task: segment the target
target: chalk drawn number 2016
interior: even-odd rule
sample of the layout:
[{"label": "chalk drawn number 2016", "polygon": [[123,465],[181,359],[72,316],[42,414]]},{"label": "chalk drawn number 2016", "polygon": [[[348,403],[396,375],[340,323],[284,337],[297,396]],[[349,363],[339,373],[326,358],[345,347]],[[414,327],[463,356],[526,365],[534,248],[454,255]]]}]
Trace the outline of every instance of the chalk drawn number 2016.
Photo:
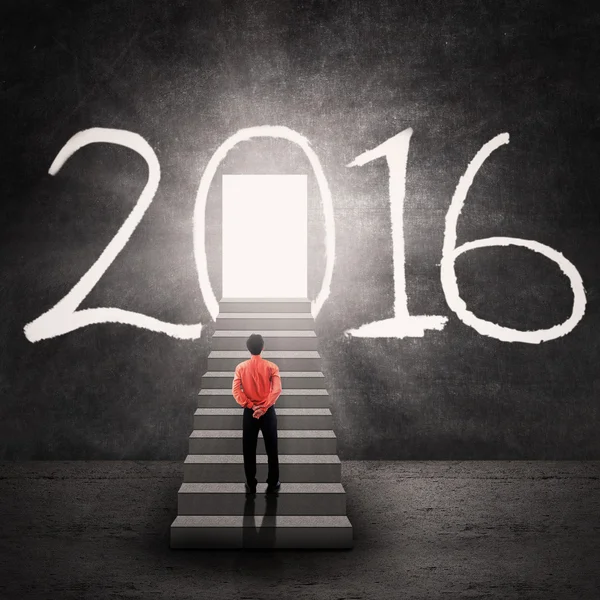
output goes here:
[{"label": "chalk drawn number 2016", "polygon": [[[461,321],[483,335],[507,342],[539,343],[563,336],[573,330],[585,313],[586,297],[581,276],[575,266],[559,252],[548,246],[535,241],[509,237],[493,237],[471,241],[456,247],[457,221],[476,173],[494,150],[510,141],[508,134],[503,133],[484,144],[469,165],[458,183],[446,216],[440,275],[442,287],[447,303]],[[569,279],[574,298],[572,313],[566,321],[547,329],[524,331],[505,327],[479,318],[469,311],[459,294],[455,271],[455,261],[459,255],[474,249],[509,245],[520,246],[539,253],[556,263]],[[26,338],[32,342],[59,336],[89,325],[109,322],[129,324],[181,339],[198,339],[201,335],[203,324],[172,324],[136,312],[106,307],[77,310],[81,304],[124,247],[153,200],[160,181],[160,165],[154,151],[142,137],[129,131],[101,128],[93,128],[75,134],[60,151],[48,171],[54,176],[72,155],[85,145],[101,142],[125,146],[135,151],[145,159],[149,170],[147,182],[130,214],[100,256],[70,291],[54,306],[24,327]],[[348,337],[422,337],[427,329],[442,330],[448,318],[440,315],[409,315],[405,277],[403,211],[409,142],[413,130],[409,128],[394,136],[375,148],[359,155],[347,167],[362,166],[378,158],[386,158],[389,174],[389,196],[391,212],[394,282],[394,317],[344,331]],[[317,180],[325,220],[326,264],[321,290],[312,304],[312,313],[315,318],[329,294],[334,260],[335,235],[331,194],[318,158],[304,137],[287,127],[262,126],[243,129],[226,140],[213,155],[201,178],[194,213],[194,247],[200,287],[206,304],[213,319],[218,315],[218,304],[209,281],[204,244],[204,215],[208,190],[217,169],[227,154],[237,143],[257,137],[267,137],[285,139],[299,146],[307,156]]]}]

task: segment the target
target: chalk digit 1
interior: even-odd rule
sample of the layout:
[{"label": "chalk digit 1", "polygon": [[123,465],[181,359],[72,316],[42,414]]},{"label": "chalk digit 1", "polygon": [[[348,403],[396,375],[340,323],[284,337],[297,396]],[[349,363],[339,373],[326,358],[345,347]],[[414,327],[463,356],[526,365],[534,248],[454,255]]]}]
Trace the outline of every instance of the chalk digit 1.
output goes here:
[{"label": "chalk digit 1", "polygon": [[349,329],[344,332],[345,336],[366,337],[386,337],[390,338],[423,337],[426,330],[442,330],[448,317],[437,315],[410,315],[408,309],[408,301],[406,292],[404,234],[403,225],[403,211],[405,195],[405,184],[409,145],[412,129],[408,128],[371,150],[364,152],[346,166],[362,166],[376,159],[386,157],[389,173],[389,197],[391,209],[391,222],[393,253],[394,295],[394,317],[365,324],[356,329]]},{"label": "chalk digit 1", "polygon": [[197,339],[201,337],[202,324],[171,324],[136,312],[106,307],[76,310],[124,247],[151,203],[157,190],[160,179],[160,167],[157,157],[148,143],[138,134],[123,130],[100,128],[92,128],[77,133],[65,144],[54,160],[49,170],[50,174],[55,175],[72,155],[81,148],[89,144],[102,142],[120,145],[132,149],[144,158],[148,165],[149,171],[148,180],[134,207],[121,227],[95,262],[70,291],[54,306],[24,327],[24,332],[28,340],[32,342],[59,336],[91,324],[106,323],[111,322],[128,324],[169,335],[181,339]]},{"label": "chalk digit 1", "polygon": [[[508,133],[502,133],[492,139],[482,147],[468,166],[464,174],[459,181],[446,217],[444,240],[440,274],[442,287],[448,304],[461,321],[483,335],[507,342],[539,343],[563,336],[570,332],[582,318],[585,312],[586,296],[581,276],[575,266],[559,252],[552,248],[536,241],[509,237],[491,237],[468,242],[456,247],[457,233],[457,222],[465,201],[469,189],[478,170],[493,151],[510,140]],[[524,247],[541,254],[556,263],[565,275],[569,278],[574,297],[572,314],[566,321],[547,329],[526,331],[509,328],[479,318],[467,309],[465,302],[460,298],[455,270],[455,260],[462,253],[479,248],[510,245]]]}]

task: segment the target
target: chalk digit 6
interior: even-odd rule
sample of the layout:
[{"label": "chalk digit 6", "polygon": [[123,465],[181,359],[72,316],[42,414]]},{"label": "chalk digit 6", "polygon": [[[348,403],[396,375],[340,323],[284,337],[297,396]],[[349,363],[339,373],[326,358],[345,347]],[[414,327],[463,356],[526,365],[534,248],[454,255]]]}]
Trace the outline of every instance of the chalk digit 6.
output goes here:
[{"label": "chalk digit 6", "polygon": [[[442,287],[448,304],[461,321],[483,335],[507,342],[539,343],[563,336],[570,332],[582,318],[585,312],[586,296],[581,276],[575,266],[559,252],[552,248],[536,241],[509,237],[491,237],[468,242],[456,247],[458,217],[463,207],[469,189],[477,172],[492,152],[500,146],[509,142],[509,133],[501,133],[482,146],[459,181],[446,217],[444,240],[440,274]],[[510,245],[524,247],[541,254],[556,263],[569,279],[574,297],[572,314],[566,321],[547,329],[524,331],[501,326],[492,322],[481,319],[468,310],[464,301],[460,298],[455,270],[456,257],[467,251],[485,247],[506,246]]]},{"label": "chalk digit 6", "polygon": [[188,325],[167,323],[140,313],[114,308],[105,307],[77,310],[81,303],[93,288],[126,244],[152,201],[157,190],[160,179],[160,166],[154,151],[142,137],[129,131],[103,128],[91,128],[75,134],[58,153],[49,170],[50,174],[55,175],[72,155],[86,145],[102,142],[120,145],[132,149],[145,159],[149,169],[148,180],[134,207],[121,227],[96,261],[71,290],[57,304],[24,327],[24,332],[28,340],[32,342],[59,336],[91,324],[111,322],[129,324],[182,339],[197,339],[201,337],[202,323]]}]

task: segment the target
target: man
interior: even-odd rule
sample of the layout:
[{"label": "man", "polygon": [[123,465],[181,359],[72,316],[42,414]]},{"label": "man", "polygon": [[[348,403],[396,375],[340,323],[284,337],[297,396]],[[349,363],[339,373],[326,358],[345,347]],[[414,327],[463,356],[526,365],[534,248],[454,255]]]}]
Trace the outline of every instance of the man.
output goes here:
[{"label": "man", "polygon": [[232,393],[237,403],[244,407],[243,418],[243,449],[246,493],[255,495],[257,486],[256,471],[256,451],[259,428],[262,432],[268,460],[267,494],[276,493],[280,489],[277,441],[277,419],[274,405],[281,392],[281,382],[278,365],[262,358],[261,353],[264,347],[264,340],[260,334],[251,334],[247,340],[246,345],[251,354],[251,358],[237,365],[232,386]]}]

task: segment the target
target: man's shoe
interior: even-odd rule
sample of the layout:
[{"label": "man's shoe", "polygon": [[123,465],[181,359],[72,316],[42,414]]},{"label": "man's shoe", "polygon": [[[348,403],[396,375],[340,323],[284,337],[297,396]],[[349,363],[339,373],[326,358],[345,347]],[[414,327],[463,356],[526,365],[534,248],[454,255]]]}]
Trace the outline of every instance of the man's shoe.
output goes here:
[{"label": "man's shoe", "polygon": [[276,485],[268,485],[266,489],[266,492],[267,494],[276,493],[279,491],[281,485],[279,480]]},{"label": "man's shoe", "polygon": [[252,486],[252,487],[245,483],[245,486],[246,494],[256,494],[256,485]]}]

